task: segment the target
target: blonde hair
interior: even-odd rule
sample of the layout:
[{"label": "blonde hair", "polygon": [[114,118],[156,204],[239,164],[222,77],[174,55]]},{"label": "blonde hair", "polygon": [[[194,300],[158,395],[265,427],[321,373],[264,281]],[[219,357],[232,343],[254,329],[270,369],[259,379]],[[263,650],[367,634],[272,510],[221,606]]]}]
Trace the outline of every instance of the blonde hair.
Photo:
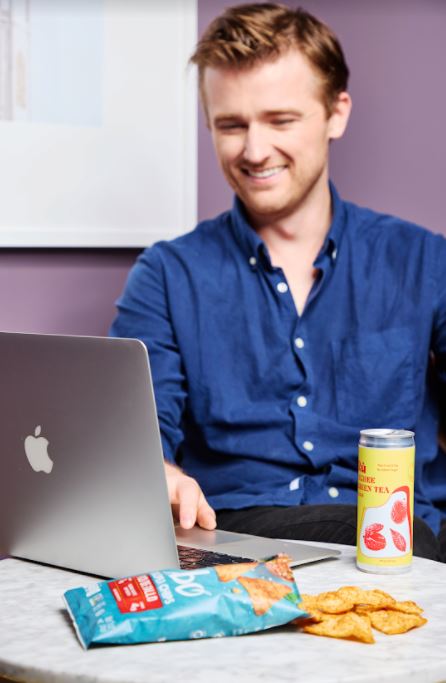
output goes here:
[{"label": "blonde hair", "polygon": [[332,113],[332,108],[339,94],[347,89],[349,72],[341,46],[336,36],[329,27],[301,8],[293,9],[281,4],[271,3],[257,3],[229,7],[208,26],[198,43],[190,62],[198,66],[199,80],[201,96],[204,102],[203,80],[205,67],[247,69],[262,62],[274,60],[292,48],[296,48],[307,58],[319,77],[321,86],[321,96],[328,115]]}]

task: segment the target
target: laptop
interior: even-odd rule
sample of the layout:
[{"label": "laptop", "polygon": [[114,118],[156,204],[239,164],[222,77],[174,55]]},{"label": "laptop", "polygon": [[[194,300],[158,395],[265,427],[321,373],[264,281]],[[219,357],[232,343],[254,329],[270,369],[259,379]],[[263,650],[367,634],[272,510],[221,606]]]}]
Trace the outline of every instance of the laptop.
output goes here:
[{"label": "laptop", "polygon": [[256,560],[283,552],[288,553],[296,565],[336,556],[340,552],[298,542],[288,542],[223,531],[206,531],[197,527],[187,531],[174,527],[164,473],[163,458],[147,349],[141,341],[130,339],[11,333],[0,333],[0,402],[1,428],[0,465],[0,553],[104,577],[121,577],[163,568],[180,567],[177,544],[195,553],[202,549],[218,554],[203,564],[231,561],[226,556]]}]

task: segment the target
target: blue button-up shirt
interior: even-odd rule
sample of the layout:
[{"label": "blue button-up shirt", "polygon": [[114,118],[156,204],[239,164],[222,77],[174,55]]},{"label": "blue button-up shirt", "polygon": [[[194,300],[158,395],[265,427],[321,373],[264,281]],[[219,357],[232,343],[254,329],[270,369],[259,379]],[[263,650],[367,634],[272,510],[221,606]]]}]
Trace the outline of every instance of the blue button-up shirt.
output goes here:
[{"label": "blue button-up shirt", "polygon": [[[331,185],[333,216],[330,230],[314,265],[319,274],[300,316],[282,270],[272,265],[266,246],[248,222],[242,204],[236,199],[232,210],[199,224],[195,230],[170,242],[160,242],[142,252],[131,272],[110,334],[141,339],[148,347],[165,458],[179,462],[186,472],[198,480],[211,505],[217,509],[269,505],[356,503],[358,430],[376,427],[413,429],[416,434],[415,511],[437,532],[446,508],[446,456],[437,450],[438,411],[446,375],[446,240],[412,224],[342,201]],[[435,354],[435,372],[430,371]]]}]

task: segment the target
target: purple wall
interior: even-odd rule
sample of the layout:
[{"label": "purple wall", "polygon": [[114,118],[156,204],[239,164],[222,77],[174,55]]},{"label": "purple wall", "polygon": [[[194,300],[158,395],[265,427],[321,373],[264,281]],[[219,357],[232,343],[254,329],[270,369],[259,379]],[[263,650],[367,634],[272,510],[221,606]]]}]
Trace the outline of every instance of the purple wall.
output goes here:
[{"label": "purple wall", "polygon": [[115,314],[114,302],[122,289],[128,270],[134,261],[138,251],[132,249],[126,250],[34,250],[2,249],[0,253],[0,330],[7,331],[99,335],[106,335],[111,321]]},{"label": "purple wall", "polygon": [[[444,113],[446,109],[446,89],[444,85],[444,68],[446,64],[446,3],[442,0],[389,0],[382,2],[347,0],[302,0],[302,5],[333,28],[341,40],[351,72],[350,90],[353,98],[353,111],[348,130],[343,139],[333,144],[332,152],[331,175],[343,197],[378,210],[392,213],[424,225],[433,231],[446,234],[443,205],[444,181],[446,177],[446,137],[444,133]],[[232,198],[214,159],[210,137],[201,118],[199,133],[199,218],[206,218],[230,207]],[[243,4],[221,0],[199,0],[199,34],[212,18],[230,4]],[[301,3],[287,1],[288,5],[295,7]]]},{"label": "purple wall", "polygon": [[[344,140],[333,145],[332,175],[343,196],[374,208],[395,213],[446,234],[446,224],[443,220],[443,181],[446,176],[446,146],[443,123],[446,100],[443,69],[446,62],[446,3],[442,0],[389,0],[385,2],[345,0],[307,0],[304,6],[333,26],[341,39],[352,71],[351,90],[354,101],[352,121]],[[0,329],[41,332],[89,334],[105,334],[114,315],[114,301],[121,290],[128,270],[137,254],[136,250],[14,250],[2,249],[0,253]],[[229,207],[233,199],[215,163],[208,132],[201,121],[199,133],[199,218],[210,216]],[[199,0],[199,31],[231,1],[224,0]]]}]

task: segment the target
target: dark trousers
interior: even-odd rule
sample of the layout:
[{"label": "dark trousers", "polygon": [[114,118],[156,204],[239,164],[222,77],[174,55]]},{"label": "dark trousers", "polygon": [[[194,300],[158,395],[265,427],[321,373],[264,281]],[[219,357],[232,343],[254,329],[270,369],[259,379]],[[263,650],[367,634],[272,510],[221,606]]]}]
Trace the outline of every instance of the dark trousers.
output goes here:
[{"label": "dark trousers", "polygon": [[[352,505],[315,505],[288,507],[265,506],[236,510],[225,510],[217,511],[217,526],[222,529],[276,538],[335,543],[350,545],[356,545],[356,507]],[[443,522],[439,535],[435,536],[432,530],[422,519],[414,517],[414,555],[437,561],[446,562],[446,521]]]}]

